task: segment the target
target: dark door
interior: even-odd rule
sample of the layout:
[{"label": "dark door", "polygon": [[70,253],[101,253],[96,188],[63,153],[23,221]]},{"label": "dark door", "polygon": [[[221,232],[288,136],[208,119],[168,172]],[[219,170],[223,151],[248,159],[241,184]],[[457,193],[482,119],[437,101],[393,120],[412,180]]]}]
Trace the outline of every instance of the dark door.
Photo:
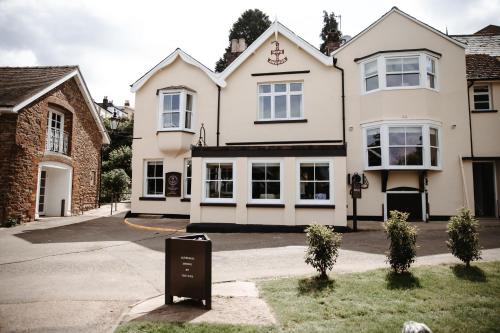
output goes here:
[{"label": "dark door", "polygon": [[475,162],[473,166],[474,194],[475,206],[475,215],[479,217],[491,217],[495,216],[495,199],[494,176],[494,162]]},{"label": "dark door", "polygon": [[390,218],[390,211],[396,210],[409,213],[409,221],[422,221],[422,193],[387,193],[387,217]]}]

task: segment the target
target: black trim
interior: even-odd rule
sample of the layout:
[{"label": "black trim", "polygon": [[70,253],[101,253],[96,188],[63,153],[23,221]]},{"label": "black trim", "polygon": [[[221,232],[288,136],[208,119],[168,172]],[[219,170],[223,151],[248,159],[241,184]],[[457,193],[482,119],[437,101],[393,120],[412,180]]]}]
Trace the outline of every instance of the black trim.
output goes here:
[{"label": "black trim", "polygon": [[297,204],[296,203],[295,208],[305,208],[310,209],[308,208],[317,209],[335,209],[335,205],[323,204]]},{"label": "black trim", "polygon": [[225,203],[219,202],[221,203],[215,202],[202,202],[201,201],[200,206],[211,206],[228,207],[235,207],[238,205],[235,203]]},{"label": "black trim", "polygon": [[251,76],[266,76],[279,75],[298,74],[305,74],[310,73],[310,70],[303,70],[299,71],[294,71],[276,72],[257,73],[252,73]]},{"label": "black trim", "polygon": [[[191,223],[186,226],[186,231],[190,233],[204,232],[213,233],[254,233],[258,232],[265,233],[273,233],[277,232],[282,233],[303,233],[308,226],[309,225],[272,225],[250,224],[222,223]],[[343,232],[341,233],[349,232],[349,228],[346,226],[330,226],[337,232]]]},{"label": "black trim", "polygon": [[271,124],[290,123],[307,123],[307,119],[288,119],[284,120],[264,120],[254,121],[254,124]]},{"label": "black trim", "polygon": [[271,141],[249,142],[230,142],[226,143],[227,146],[244,145],[259,145],[280,144],[316,144],[337,143],[342,143],[342,140],[305,140],[303,141]]},{"label": "black trim", "polygon": [[344,144],[346,144],[346,133],[345,126],[346,128],[345,117],[345,98],[344,69],[338,66],[337,65],[337,58],[333,57],[332,56],[333,67],[341,71],[341,91],[342,111],[342,132],[343,134],[342,139]]},{"label": "black trim", "polygon": [[469,128],[470,140],[470,147],[471,155],[473,158],[474,154],[473,146],[472,127],[472,122],[471,109],[470,92],[471,94],[470,88],[473,86],[474,82],[473,80],[469,81],[468,82],[467,87],[468,107]]},{"label": "black trim", "polygon": [[247,207],[267,208],[283,208],[286,206],[283,204],[274,204],[256,203],[247,203],[246,206]]},{"label": "black trim", "polygon": [[386,190],[389,192],[398,192],[402,191],[413,192],[422,192],[418,189],[420,188],[407,187],[403,186],[401,187],[397,187],[389,189]]},{"label": "black trim", "polygon": [[161,217],[164,218],[181,219],[190,219],[190,215],[188,214],[162,214]]},{"label": "black trim", "polygon": [[448,220],[452,217],[449,215],[430,215],[428,220],[431,221],[450,221]]},{"label": "black trim", "polygon": [[223,146],[219,147],[211,146],[206,147],[192,146],[191,149],[192,157],[289,157],[308,156],[312,157],[323,156],[346,156],[346,149],[344,145],[296,145],[294,146]]},{"label": "black trim", "polygon": [[217,86],[218,90],[217,105],[217,124],[216,141],[216,145],[219,146],[220,128],[220,104],[221,88],[218,84]]},{"label": "black trim", "polygon": [[496,113],[499,111],[495,109],[491,109],[489,110],[471,110],[472,113]]},{"label": "black trim", "polygon": [[489,156],[481,157],[476,157],[472,156],[474,157],[462,157],[462,160],[479,161],[487,161],[496,160],[500,160],[500,156],[493,156],[487,157]]},{"label": "black trim", "polygon": [[354,59],[354,63],[371,57],[378,54],[392,53],[403,52],[407,52],[426,51],[432,53],[440,57],[442,56],[442,54],[438,52],[425,48],[421,48],[417,49],[404,49],[388,50],[384,50],[375,52],[368,55],[357,58]]},{"label": "black trim", "polygon": [[[384,220],[383,216],[367,215],[358,215],[357,218],[358,221],[375,221],[380,222]],[[351,220],[353,219],[352,215],[348,215],[347,218],[347,220]]]},{"label": "black trim", "polygon": [[387,190],[387,186],[389,175],[389,170],[381,170],[381,192],[386,192]]},{"label": "black trim", "polygon": [[191,134],[196,134],[194,133],[196,132],[183,129],[179,129],[175,130],[158,130],[156,131],[156,135],[158,135],[160,133],[174,133],[183,132]]},{"label": "black trim", "polygon": [[164,197],[139,197],[139,200],[142,201],[164,201],[167,199]]},{"label": "black trim", "polygon": [[191,202],[191,198],[181,198],[180,201],[183,202]]}]

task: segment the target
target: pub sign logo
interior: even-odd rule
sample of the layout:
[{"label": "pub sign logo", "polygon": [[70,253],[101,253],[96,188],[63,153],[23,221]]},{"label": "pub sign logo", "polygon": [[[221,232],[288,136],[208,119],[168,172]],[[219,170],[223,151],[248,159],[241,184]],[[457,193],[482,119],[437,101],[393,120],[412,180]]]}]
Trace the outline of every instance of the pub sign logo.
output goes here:
[{"label": "pub sign logo", "polygon": [[275,49],[271,50],[271,55],[276,59],[268,58],[267,62],[270,63],[270,64],[278,66],[284,63],[288,60],[286,56],[282,58],[279,57],[282,55],[284,55],[284,50],[279,48],[279,42],[276,40],[275,40],[271,42],[271,44],[275,44]]},{"label": "pub sign logo", "polygon": [[165,196],[168,197],[180,197],[181,195],[181,173],[177,172],[168,172],[167,174],[166,172],[165,183],[166,181],[165,187],[166,191],[165,192]]}]

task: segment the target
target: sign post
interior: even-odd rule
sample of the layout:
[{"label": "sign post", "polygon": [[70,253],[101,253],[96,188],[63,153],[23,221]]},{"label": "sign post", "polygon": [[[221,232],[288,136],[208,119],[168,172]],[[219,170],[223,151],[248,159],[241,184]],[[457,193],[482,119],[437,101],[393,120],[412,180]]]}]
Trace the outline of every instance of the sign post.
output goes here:
[{"label": "sign post", "polygon": [[351,194],[353,201],[353,231],[356,232],[357,230],[357,199],[362,197],[361,196],[361,191],[362,187],[361,178],[360,174],[354,173],[351,179]]}]

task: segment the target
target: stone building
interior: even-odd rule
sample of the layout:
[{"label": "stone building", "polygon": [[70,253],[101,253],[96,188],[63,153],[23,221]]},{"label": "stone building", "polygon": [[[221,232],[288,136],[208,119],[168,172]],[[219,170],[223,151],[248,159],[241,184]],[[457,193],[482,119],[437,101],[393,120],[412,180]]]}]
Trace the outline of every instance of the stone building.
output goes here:
[{"label": "stone building", "polygon": [[109,143],[109,138],[99,117],[92,99],[78,66],[59,66],[57,67],[0,67],[0,224],[10,218],[14,218],[21,222],[31,221],[41,216],[67,216],[94,208],[98,205],[100,177],[101,153],[101,145]]}]

